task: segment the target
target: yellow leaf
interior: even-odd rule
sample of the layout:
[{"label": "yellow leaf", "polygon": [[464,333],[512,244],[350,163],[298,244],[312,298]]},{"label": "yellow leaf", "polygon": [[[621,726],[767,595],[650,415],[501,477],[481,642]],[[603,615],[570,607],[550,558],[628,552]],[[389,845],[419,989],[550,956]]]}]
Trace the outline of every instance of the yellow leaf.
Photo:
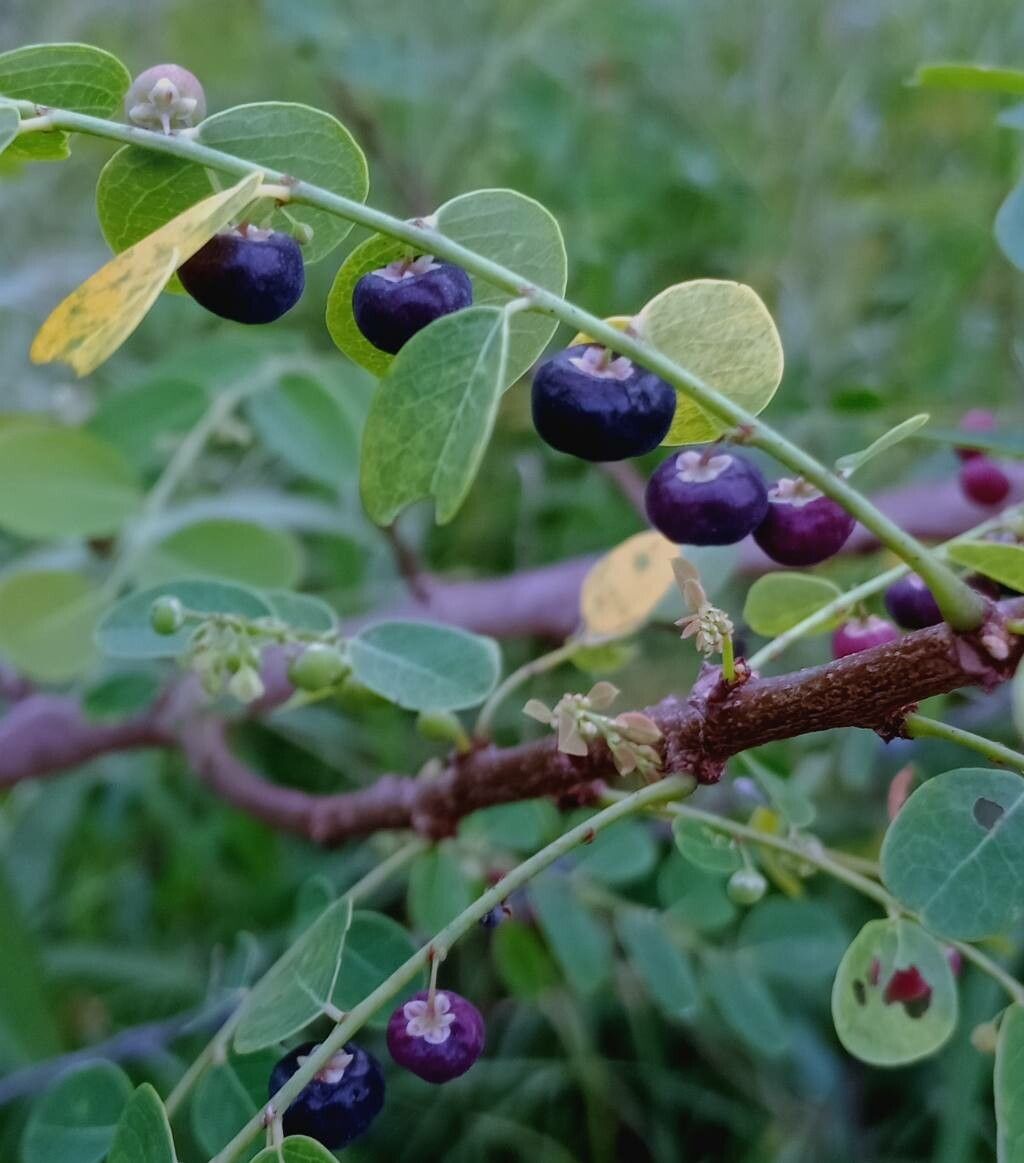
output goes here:
[{"label": "yellow leaf", "polygon": [[673,582],[671,562],[678,554],[678,548],[657,532],[649,531],[631,536],[599,560],[589,571],[582,586],[580,606],[585,633],[589,637],[614,637],[626,634],[642,625],[658,605]]},{"label": "yellow leaf", "polygon": [[[781,381],[783,369],[783,348],[772,317],[759,297],[750,287],[733,282],[705,279],[678,284],[663,291],[644,307],[639,317],[641,334],[649,343],[736,404],[756,415],[768,405]],[[675,417],[664,445],[707,442],[720,436],[730,426],[705,412],[681,391]]]},{"label": "yellow leaf", "polygon": [[198,203],[109,262],[59,304],[37,333],[30,354],[34,363],[66,362],[81,376],[88,374],[113,354],[138,326],[176,269],[252,202],[263,176],[253,172],[231,188]]},{"label": "yellow leaf", "polygon": [[[605,323],[621,331],[625,332],[634,321],[632,316],[622,315],[617,315],[605,318]],[[569,347],[585,344],[592,345],[597,342],[585,332],[578,332],[568,345]]]}]

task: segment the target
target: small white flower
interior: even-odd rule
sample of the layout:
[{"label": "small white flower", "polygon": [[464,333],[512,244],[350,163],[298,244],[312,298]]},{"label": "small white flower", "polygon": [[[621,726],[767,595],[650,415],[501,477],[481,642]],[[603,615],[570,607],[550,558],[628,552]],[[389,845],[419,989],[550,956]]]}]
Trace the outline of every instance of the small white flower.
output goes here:
[{"label": "small white flower", "polygon": [[[332,1086],[336,1085],[341,1081],[348,1066],[353,1061],[354,1055],[342,1051],[334,1054],[315,1076],[317,1080]],[[309,1056],[298,1056],[297,1063],[300,1067],[308,1060]]]},{"label": "small white flower", "polygon": [[447,1041],[451,1034],[450,1028],[457,1018],[451,1011],[450,1000],[445,993],[437,992],[434,997],[432,1007],[427,999],[413,999],[403,1005],[403,1015],[406,1020],[406,1034],[411,1037],[423,1038],[432,1045],[440,1045]]}]

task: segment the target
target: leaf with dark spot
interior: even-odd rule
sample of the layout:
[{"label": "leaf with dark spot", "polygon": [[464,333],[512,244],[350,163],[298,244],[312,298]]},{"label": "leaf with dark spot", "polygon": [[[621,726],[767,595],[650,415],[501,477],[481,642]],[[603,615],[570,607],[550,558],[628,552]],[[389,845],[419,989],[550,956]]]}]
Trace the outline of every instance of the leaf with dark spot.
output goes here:
[{"label": "leaf with dark spot", "polygon": [[974,803],[973,814],[977,823],[987,831],[995,826],[1005,813],[1002,806],[994,801],[980,796]]}]

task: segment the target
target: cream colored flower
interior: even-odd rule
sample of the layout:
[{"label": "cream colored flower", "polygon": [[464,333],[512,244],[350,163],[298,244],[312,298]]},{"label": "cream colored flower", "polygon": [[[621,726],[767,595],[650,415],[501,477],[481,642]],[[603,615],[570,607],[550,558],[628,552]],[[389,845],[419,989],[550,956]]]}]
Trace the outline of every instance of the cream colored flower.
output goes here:
[{"label": "cream colored flower", "polygon": [[430,1045],[439,1045],[447,1041],[451,1034],[450,1028],[456,1019],[456,1015],[450,1011],[450,1000],[447,994],[439,992],[434,995],[432,1006],[428,999],[413,999],[403,1005],[403,1015],[406,1020],[406,1034],[411,1037],[424,1038]]}]

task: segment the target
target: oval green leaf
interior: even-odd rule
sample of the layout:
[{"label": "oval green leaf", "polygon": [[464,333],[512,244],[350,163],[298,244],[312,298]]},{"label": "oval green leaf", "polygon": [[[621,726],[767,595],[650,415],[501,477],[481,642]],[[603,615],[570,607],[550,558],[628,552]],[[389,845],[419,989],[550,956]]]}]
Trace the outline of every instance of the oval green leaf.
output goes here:
[{"label": "oval green leaf", "polygon": [[937,62],[919,66],[913,78],[913,84],[923,87],[979,92],[992,92],[1019,96],[1024,94],[1024,71],[1016,69],[970,62]]},{"label": "oval green leaf", "polygon": [[509,992],[520,998],[534,999],[559,982],[558,971],[547,950],[533,928],[513,919],[505,921],[492,935],[491,952],[498,977]]},{"label": "oval green leaf", "polygon": [[166,463],[184,436],[203,416],[210,404],[210,398],[202,386],[192,381],[168,376],[153,379],[129,390],[104,396],[87,426],[89,432],[115,448],[139,470],[151,470]]},{"label": "oval green leaf", "polygon": [[264,1148],[254,1158],[253,1163],[336,1163],[336,1157],[318,1142],[305,1136],[289,1136],[282,1143]]},{"label": "oval green leaf", "polygon": [[189,646],[193,628],[187,625],[174,635],[159,635],[150,627],[151,606],[157,597],[168,595],[177,597],[187,609],[204,614],[220,613],[235,614],[248,619],[272,617],[274,613],[269,603],[256,593],[240,586],[208,580],[188,579],[169,583],[130,595],[114,605],[101,621],[96,631],[97,641],[102,651],[114,657],[138,659],[174,658]]},{"label": "oval green leaf", "polygon": [[884,882],[903,904],[917,912],[925,926],[948,937],[972,941],[1005,931],[1024,914],[1024,782],[1018,774],[988,769],[959,769],[932,778],[911,795],[886,833],[881,856]]},{"label": "oval green leaf", "polygon": [[440,318],[407,343],[384,376],[373,399],[363,434],[360,470],[361,495],[369,516],[380,525],[390,524],[404,507],[423,498],[435,499],[437,523],[444,524],[455,516],[476,476],[494,426],[506,365],[509,333],[507,316],[497,308],[475,307]]},{"label": "oval green leaf", "polygon": [[[242,105],[211,116],[199,125],[198,140],[203,144],[310,183],[357,202],[364,202],[368,192],[368,172],[365,157],[349,131],[332,115],[305,105],[281,102],[270,102]],[[293,203],[284,209],[273,210],[269,225],[286,233],[294,233],[296,223],[310,227],[313,239],[303,246],[304,262],[315,263],[334,250],[350,231],[352,223],[334,214]],[[257,206],[253,216],[263,222]]]},{"label": "oval green leaf", "polygon": [[[757,634],[767,637],[774,637],[783,633],[826,606],[841,594],[839,587],[827,579],[808,574],[782,571],[765,574],[754,583],[748,592],[743,613],[744,619]],[[834,627],[835,620],[815,628],[814,633],[822,633]]]},{"label": "oval green leaf", "polygon": [[[956,1026],[958,1002],[954,978],[944,950],[930,934],[913,922],[900,919],[870,921],[852,942],[839,966],[832,989],[832,1015],[839,1040],[852,1055],[869,1064],[883,1066],[903,1065],[934,1053],[946,1042]],[[931,992],[911,1002],[888,998],[894,973],[915,969]]]},{"label": "oval green leaf", "polygon": [[177,530],[156,545],[150,546],[140,558],[134,573],[140,585],[151,587],[183,577],[196,578],[210,577],[257,587],[287,589],[298,583],[303,570],[302,547],[291,533],[248,521],[221,518],[200,521]]},{"label": "oval green leaf", "polygon": [[276,589],[266,591],[261,595],[271,608],[274,617],[295,630],[318,634],[330,632],[336,625],[336,618],[333,610],[326,602],[311,595]]},{"label": "oval green leaf", "polygon": [[[354,913],[347,940],[344,959],[333,993],[333,1003],[342,1010],[349,1010],[384,982],[416,952],[416,945],[409,933],[397,922],[384,914],[361,910]],[[386,1007],[373,1015],[368,1024],[374,1028],[384,1028],[390,1016],[390,1010]],[[415,992],[422,987],[426,974],[420,971],[408,987],[409,993]]]},{"label": "oval green leaf", "polygon": [[876,457],[918,432],[929,421],[929,414],[923,413],[911,417],[890,429],[862,450],[842,456],[835,463],[836,471],[847,476],[851,474]]},{"label": "oval green leaf", "polygon": [[74,678],[86,670],[95,657],[94,630],[104,598],[91,580],[75,571],[20,571],[0,579],[0,652],[23,673],[38,681],[59,682]]},{"label": "oval green leaf", "polygon": [[616,930],[630,964],[659,1008],[669,1017],[679,1019],[691,1016],[697,1005],[697,987],[689,957],[669,938],[663,918],[654,911],[633,908],[619,912],[616,917]]},{"label": "oval green leaf", "polygon": [[[649,829],[641,821],[625,820],[599,832],[592,842],[577,851],[577,868],[584,874],[609,886],[618,887],[633,883],[649,874],[657,863],[658,851]],[[572,824],[582,822],[587,813],[572,817]]]},{"label": "oval green leaf", "polygon": [[704,984],[722,1018],[735,1035],[753,1049],[768,1057],[777,1057],[785,1053],[789,1046],[789,1032],[773,995],[748,963],[734,955],[717,953],[708,961]]},{"label": "oval green leaf", "polygon": [[22,1163],[98,1163],[106,1157],[114,1137],[115,1129],[132,1091],[131,1082],[120,1068],[110,1063],[95,1063],[66,1074],[53,1084],[33,1106],[22,1139]]},{"label": "oval green leaf", "polygon": [[149,1083],[143,1083],[130,1098],[120,1117],[106,1163],[176,1163],[175,1149],[165,1108],[156,1091]]},{"label": "oval green leaf", "polygon": [[1016,590],[1024,591],[1024,547],[994,542],[965,540],[953,542],[946,550],[948,558]]},{"label": "oval green leaf", "polygon": [[[211,1158],[218,1153],[266,1102],[268,1078],[280,1054],[276,1050],[238,1057],[230,1055],[226,1061],[214,1063],[205,1071],[197,1083],[190,1104],[192,1130],[205,1155]],[[244,1150],[239,1158],[249,1160],[260,1150],[256,1143]]]},{"label": "oval green leaf", "polygon": [[113,535],[136,510],[141,500],[141,490],[134,471],[118,452],[91,434],[80,430],[47,426],[15,427],[0,431],[0,527],[28,538]]},{"label": "oval green leaf", "polygon": [[[761,299],[749,286],[727,281],[702,279],[671,286],[650,301],[639,314],[640,333],[657,349],[735,403],[756,416],[768,405],[781,381],[783,370],[783,349],[774,321]],[[664,445],[708,442],[723,434],[730,425],[708,414],[680,391],[675,417]]]},{"label": "oval green leaf", "polygon": [[342,963],[348,930],[352,920],[352,903],[347,895],[334,902],[279,959],[256,985],[243,1003],[244,1009],[233,1042],[237,1051],[244,1054],[274,1045],[300,1031],[332,1004],[332,996]]},{"label": "oval green leaf", "polygon": [[493,640],[451,627],[422,622],[392,621],[379,623],[363,630],[349,642],[349,656],[355,678],[381,696],[402,707],[413,710],[456,710],[478,705],[496,685],[500,670],[500,651]]},{"label": "oval green leaf", "polygon": [[995,1109],[997,1128],[998,1163],[1024,1163],[1024,1008],[1018,1003],[1010,1006],[1002,1017],[997,1045],[994,1078]]},{"label": "oval green leaf", "polygon": [[817,901],[788,899],[781,896],[770,896],[748,911],[741,924],[738,940],[739,951],[757,970],[764,979],[785,986],[801,985],[810,988],[820,987],[830,982],[849,943],[849,938],[833,909]]},{"label": "oval green leaf", "polygon": [[728,874],[740,868],[744,862],[734,839],[727,834],[698,820],[677,817],[673,823],[673,832],[676,845],[680,852],[690,863],[711,873]]},{"label": "oval green leaf", "polygon": [[451,845],[440,844],[417,857],[410,868],[407,899],[409,916],[413,924],[421,933],[430,936],[439,931],[472,903],[476,895],[474,888],[465,874],[456,852]]},{"label": "oval green leaf", "polygon": [[572,988],[582,994],[593,993],[608,981],[612,967],[612,948],[608,930],[574,894],[568,878],[561,873],[552,872],[538,878],[530,885],[529,896],[535,910],[540,928],[554,957]]}]

